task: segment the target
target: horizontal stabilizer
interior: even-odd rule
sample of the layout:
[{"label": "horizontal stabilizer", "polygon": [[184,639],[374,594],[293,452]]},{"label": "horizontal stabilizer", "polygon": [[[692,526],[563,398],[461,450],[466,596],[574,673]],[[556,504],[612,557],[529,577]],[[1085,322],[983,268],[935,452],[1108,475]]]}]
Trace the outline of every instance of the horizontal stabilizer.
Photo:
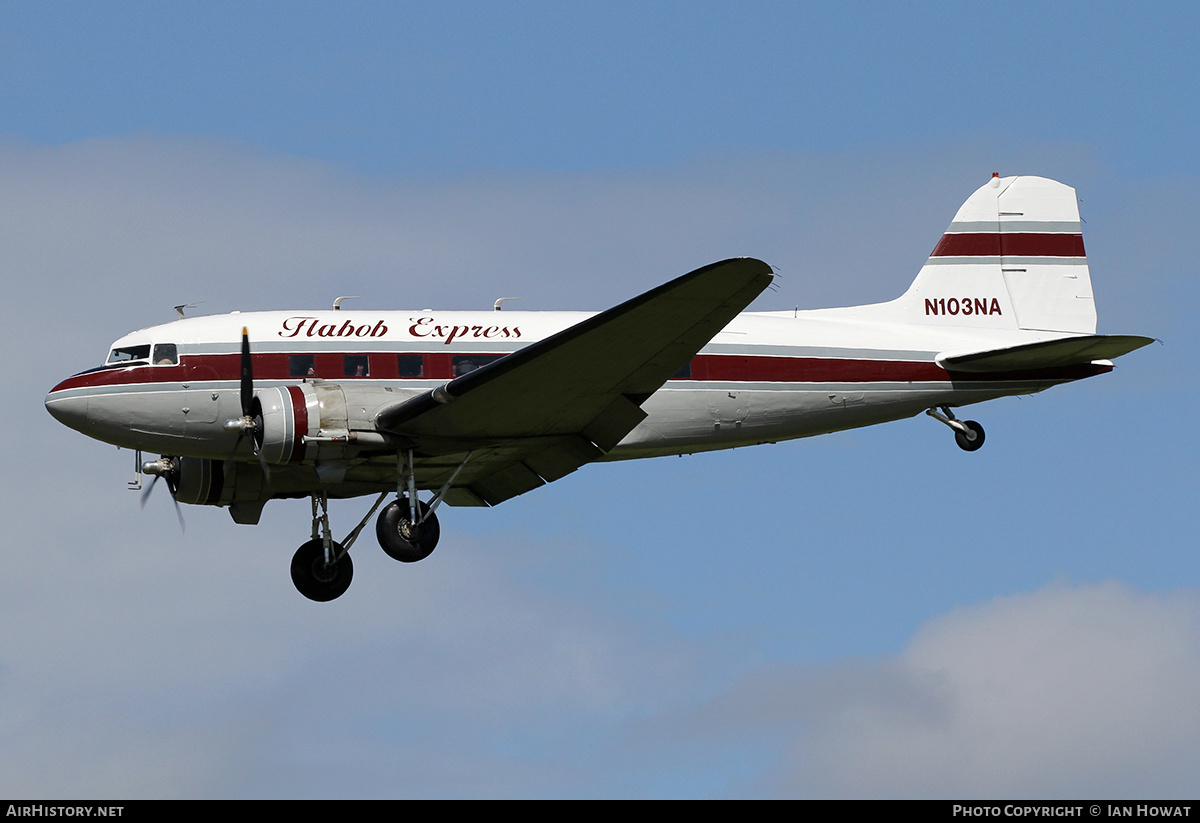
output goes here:
[{"label": "horizontal stabilizer", "polygon": [[1154,342],[1152,338],[1132,335],[1086,335],[1020,345],[1006,348],[971,352],[950,352],[939,354],[935,361],[942,367],[951,372],[981,373],[1032,370],[1089,364],[1098,360],[1110,360]]}]

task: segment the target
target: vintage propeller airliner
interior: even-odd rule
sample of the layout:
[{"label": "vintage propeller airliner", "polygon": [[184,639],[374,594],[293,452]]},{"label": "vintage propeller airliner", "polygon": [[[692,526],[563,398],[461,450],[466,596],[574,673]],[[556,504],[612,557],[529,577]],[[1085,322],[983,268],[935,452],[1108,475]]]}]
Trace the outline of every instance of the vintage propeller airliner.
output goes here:
[{"label": "vintage propeller airliner", "polygon": [[[348,548],[389,495],[375,525],[384,552],[405,563],[426,558],[439,541],[438,505],[492,506],[598,461],[682,454],[798,438],[905,418],[924,411],[952,429],[959,447],[972,452],[985,442],[980,424],[957,419],[951,409],[1003,396],[1027,394],[1112,370],[1112,359],[1150,343],[1150,337],[1095,335],[1096,316],[1075,191],[1044,177],[994,177],[967,199],[906,294],[890,302],[849,308],[742,313],[773,279],[769,265],[749,257],[713,263],[601,313],[555,312],[325,311],[256,312],[182,319],[128,334],[112,344],[105,364],[59,382],[45,399],[48,411],[64,424],[103,442],[163,456],[139,464],[141,472],[163,479],[178,502],[228,507],[236,523],[255,524],[269,499],[310,497],[313,535],[294,555],[290,571],[298,591],[313,600],[328,601],[344,593],[353,575]],[[377,494],[374,506],[344,540],[332,540],[327,500]]]}]

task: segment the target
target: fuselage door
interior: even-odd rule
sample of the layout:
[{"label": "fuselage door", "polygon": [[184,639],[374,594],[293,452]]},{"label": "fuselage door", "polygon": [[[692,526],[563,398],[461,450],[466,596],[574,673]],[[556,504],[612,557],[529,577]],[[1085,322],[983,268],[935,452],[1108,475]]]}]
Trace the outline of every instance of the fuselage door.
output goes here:
[{"label": "fuselage door", "polygon": [[[211,427],[220,417],[221,398],[223,393],[218,387],[217,381],[219,376],[215,368],[203,359],[193,355],[185,360],[182,371],[183,406],[185,415],[185,432],[193,436],[203,432],[211,434]],[[162,343],[155,347],[156,356]]]}]

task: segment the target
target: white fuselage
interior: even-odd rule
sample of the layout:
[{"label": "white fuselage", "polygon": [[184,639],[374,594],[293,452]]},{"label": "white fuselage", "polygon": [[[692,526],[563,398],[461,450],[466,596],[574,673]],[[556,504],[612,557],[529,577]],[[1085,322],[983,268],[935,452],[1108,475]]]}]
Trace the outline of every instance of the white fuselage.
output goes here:
[{"label": "white fuselage", "polygon": [[[224,429],[224,422],[239,416],[239,347],[242,327],[249,329],[256,389],[335,383],[346,389],[374,387],[374,391],[347,394],[363,408],[347,410],[346,428],[367,430],[376,405],[427,391],[496,356],[502,356],[592,316],[581,312],[443,312],[283,311],[191,318],[134,332],[114,342],[107,365],[66,379],[49,393],[46,407],[62,422],[94,438],[128,448],[176,455],[225,459],[238,445],[238,436]],[[648,415],[605,459],[620,459],[695,452],[803,437],[908,417],[934,405],[960,406],[1010,394],[1026,394],[1087,375],[1080,373],[992,374],[981,380],[948,373],[934,361],[938,353],[959,349],[998,348],[1065,336],[1057,333],[907,324],[892,316],[887,304],[857,308],[741,314],[696,355],[689,366],[642,404]],[[238,457],[249,458],[248,446],[242,443]]]}]

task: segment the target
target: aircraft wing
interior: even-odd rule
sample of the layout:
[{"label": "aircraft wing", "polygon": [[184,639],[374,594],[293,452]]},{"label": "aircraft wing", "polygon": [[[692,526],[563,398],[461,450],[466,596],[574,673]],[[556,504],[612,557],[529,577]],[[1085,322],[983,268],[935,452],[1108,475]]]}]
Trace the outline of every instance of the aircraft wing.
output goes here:
[{"label": "aircraft wing", "polygon": [[[770,266],[750,257],[717,262],[685,275],[425,393],[381,410],[374,419],[378,429],[413,441],[417,453],[428,458],[474,452],[445,502],[455,504],[493,504],[559,478],[609,451],[647,415],[639,407],[771,283]],[[430,480],[443,473],[428,460]]]},{"label": "aircraft wing", "polygon": [[1083,335],[992,350],[965,352],[951,352],[939,354],[936,359],[937,364],[949,371],[979,373],[1032,370],[1088,364],[1098,360],[1110,360],[1153,342],[1152,338],[1130,335]]}]

